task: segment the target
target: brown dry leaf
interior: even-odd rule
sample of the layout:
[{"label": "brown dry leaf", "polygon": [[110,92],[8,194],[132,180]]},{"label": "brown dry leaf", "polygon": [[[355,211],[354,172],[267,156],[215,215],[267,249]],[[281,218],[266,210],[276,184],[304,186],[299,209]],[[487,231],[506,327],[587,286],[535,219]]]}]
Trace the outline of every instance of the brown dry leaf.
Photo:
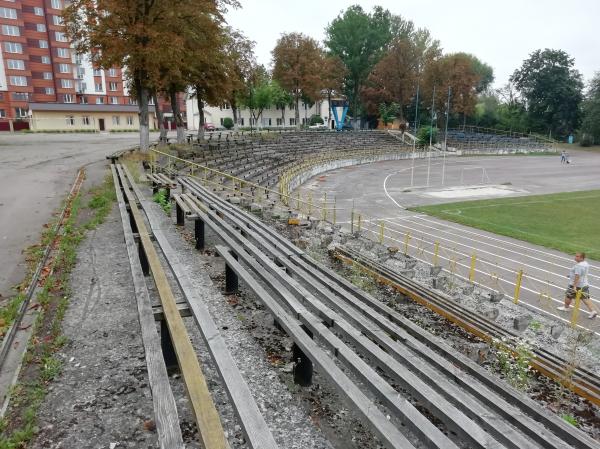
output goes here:
[{"label": "brown dry leaf", "polygon": [[143,424],[144,429],[148,431],[153,431],[156,429],[156,425],[154,421],[155,420],[147,419],[149,420],[145,420]]}]

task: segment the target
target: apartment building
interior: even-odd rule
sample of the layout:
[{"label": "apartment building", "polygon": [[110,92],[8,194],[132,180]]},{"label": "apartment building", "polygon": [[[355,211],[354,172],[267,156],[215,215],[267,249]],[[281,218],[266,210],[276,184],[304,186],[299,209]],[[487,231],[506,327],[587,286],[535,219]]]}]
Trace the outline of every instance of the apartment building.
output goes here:
[{"label": "apartment building", "polygon": [[[0,130],[19,130],[28,128],[38,130],[76,130],[81,129],[102,131],[130,129],[137,130],[139,126],[138,109],[135,100],[129,97],[123,70],[117,67],[104,70],[93,66],[88,55],[75,54],[66,36],[61,14],[65,0],[0,0]],[[150,127],[157,127],[152,106],[150,121]]]}]

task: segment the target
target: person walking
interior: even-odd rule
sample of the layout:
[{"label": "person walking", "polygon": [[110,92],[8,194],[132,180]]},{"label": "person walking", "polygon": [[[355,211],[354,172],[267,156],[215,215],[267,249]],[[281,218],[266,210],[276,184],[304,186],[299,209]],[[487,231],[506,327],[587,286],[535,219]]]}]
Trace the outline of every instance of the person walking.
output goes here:
[{"label": "person walking", "polygon": [[563,150],[561,153],[561,164],[567,163],[566,162],[567,158],[566,157],[566,152]]},{"label": "person walking", "polygon": [[563,311],[569,311],[572,300],[576,297],[578,291],[581,291],[581,299],[589,310],[588,318],[592,319],[598,316],[598,310],[592,302],[589,293],[589,286],[588,279],[589,265],[585,258],[586,256],[584,252],[577,252],[575,255],[575,264],[571,269],[569,273],[569,284],[566,290],[565,295],[564,306],[557,307],[558,310]]}]

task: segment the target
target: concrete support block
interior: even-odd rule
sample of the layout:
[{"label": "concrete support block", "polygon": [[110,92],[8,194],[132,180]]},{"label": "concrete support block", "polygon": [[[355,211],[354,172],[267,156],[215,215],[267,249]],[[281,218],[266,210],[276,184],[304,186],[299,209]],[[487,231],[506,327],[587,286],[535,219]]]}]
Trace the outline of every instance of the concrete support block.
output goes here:
[{"label": "concrete support block", "polygon": [[532,316],[528,315],[523,315],[515,318],[513,324],[514,329],[520,332],[522,332],[527,329],[527,328],[532,320]]}]

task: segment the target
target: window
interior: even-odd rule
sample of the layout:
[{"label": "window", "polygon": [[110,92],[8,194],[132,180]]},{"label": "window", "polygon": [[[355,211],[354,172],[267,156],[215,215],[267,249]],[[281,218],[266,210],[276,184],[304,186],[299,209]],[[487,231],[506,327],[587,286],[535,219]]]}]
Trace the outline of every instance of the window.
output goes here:
[{"label": "window", "polygon": [[90,117],[88,116],[83,116],[82,119],[82,124],[88,126],[90,125]]},{"label": "window", "polygon": [[52,87],[45,87],[45,94],[48,95],[54,95],[54,88]]},{"label": "window", "polygon": [[110,97],[110,103],[113,104],[119,104],[118,97]]},{"label": "window", "polygon": [[283,120],[282,118],[277,118],[276,121],[277,126],[282,126],[284,125]]},{"label": "window", "polygon": [[102,83],[95,83],[95,91],[98,92],[102,92],[103,90],[103,88]]},{"label": "window", "polygon": [[224,126],[224,119],[222,116],[220,119],[220,125],[223,126]]},{"label": "window", "polygon": [[112,91],[116,91],[117,89],[117,83],[115,82],[110,82],[109,85],[109,90]]},{"label": "window", "polygon": [[6,113],[4,109],[0,109],[0,118],[4,118],[6,117]]},{"label": "window", "polygon": [[104,98],[102,97],[96,97],[96,104],[104,104]]},{"label": "window", "polygon": [[307,123],[307,118],[302,118],[302,125],[306,125]]},{"label": "window", "polygon": [[133,126],[134,122],[133,116],[127,116],[127,125],[132,126]]},{"label": "window", "polygon": [[64,103],[74,103],[74,96],[71,94],[65,94],[64,97]]},{"label": "window", "polygon": [[38,42],[39,48],[48,48],[48,41],[44,40],[39,40]]},{"label": "window", "polygon": [[43,16],[44,14],[43,9],[40,7],[34,7],[34,14],[38,16]]},{"label": "window", "polygon": [[112,116],[112,124],[117,126],[120,125],[120,117],[118,116]]},{"label": "window", "polygon": [[16,9],[1,7],[0,8],[0,18],[17,19],[17,14]]},{"label": "window", "polygon": [[75,122],[74,116],[66,116],[65,118],[67,127],[68,126],[74,126]]},{"label": "window", "polygon": [[108,76],[112,77],[116,77],[117,76],[116,69],[114,68],[110,68],[108,71]]},{"label": "window", "polygon": [[102,74],[102,73],[101,69],[95,68],[93,71],[93,75],[96,76],[101,76]]},{"label": "window", "polygon": [[83,104],[88,104],[88,97],[86,96],[82,96],[80,100],[80,103]]},{"label": "window", "polygon": [[295,118],[289,118],[289,122],[290,126],[295,126]]},{"label": "window", "polygon": [[244,118],[240,118],[239,121],[240,119],[240,125],[243,126],[244,126]]},{"label": "window", "polygon": [[77,70],[77,78],[82,79],[84,79],[85,71],[86,70],[82,67],[78,67]]},{"label": "window", "polygon": [[4,44],[4,48],[6,53],[16,53],[20,54],[23,53],[22,44],[13,42],[5,42]]},{"label": "window", "polygon": [[61,16],[53,15],[52,18],[53,24],[56,25],[61,25],[63,24],[63,20]]},{"label": "window", "polygon": [[154,98],[150,98],[148,102],[149,105],[154,105]]},{"label": "window", "polygon": [[23,70],[25,69],[25,65],[23,60],[18,60],[8,59],[7,61],[7,65],[8,69],[17,70]]},{"label": "window", "polygon": [[66,48],[57,48],[57,56],[63,58],[69,58],[69,50]]},{"label": "window", "polygon": [[71,88],[73,87],[73,83],[72,80],[68,79],[61,79],[61,87],[64,88]]},{"label": "window", "polygon": [[19,107],[18,107],[16,108],[15,109],[15,116],[20,118],[27,117],[27,109]]},{"label": "window", "polygon": [[267,126],[272,126],[272,119],[270,118],[268,118],[267,121],[267,123],[268,121]]},{"label": "window", "polygon": [[7,25],[2,25],[1,30],[2,28],[2,33],[3,35],[12,36],[20,36],[20,32],[18,27],[17,26]]},{"label": "window", "polygon": [[49,80],[53,79],[53,75],[52,72],[43,72],[43,79],[48,80]]},{"label": "window", "polygon": [[50,64],[50,57],[48,56],[41,56],[41,63],[44,64]]},{"label": "window", "polygon": [[28,101],[29,99],[29,94],[25,92],[16,92],[12,94],[12,97],[13,101]]},{"label": "window", "polygon": [[59,64],[59,73],[68,73],[70,72],[70,68],[69,64]]},{"label": "window", "polygon": [[79,82],[77,88],[78,88],[78,92],[85,92],[87,89],[87,84],[84,82]]},{"label": "window", "polygon": [[27,78],[24,76],[11,76],[10,75],[9,80],[10,85],[17,86],[27,86]]},{"label": "window", "polygon": [[55,40],[61,42],[67,42],[67,38],[65,33],[56,31],[58,32],[55,32]]},{"label": "window", "polygon": [[129,97],[128,101],[130,105],[137,105],[137,100],[133,98]]},{"label": "window", "polygon": [[46,28],[45,24],[39,23],[37,24],[36,25],[36,30],[39,32],[46,32]]},{"label": "window", "polygon": [[51,0],[51,7],[55,9],[62,9],[62,4],[61,0]]}]

